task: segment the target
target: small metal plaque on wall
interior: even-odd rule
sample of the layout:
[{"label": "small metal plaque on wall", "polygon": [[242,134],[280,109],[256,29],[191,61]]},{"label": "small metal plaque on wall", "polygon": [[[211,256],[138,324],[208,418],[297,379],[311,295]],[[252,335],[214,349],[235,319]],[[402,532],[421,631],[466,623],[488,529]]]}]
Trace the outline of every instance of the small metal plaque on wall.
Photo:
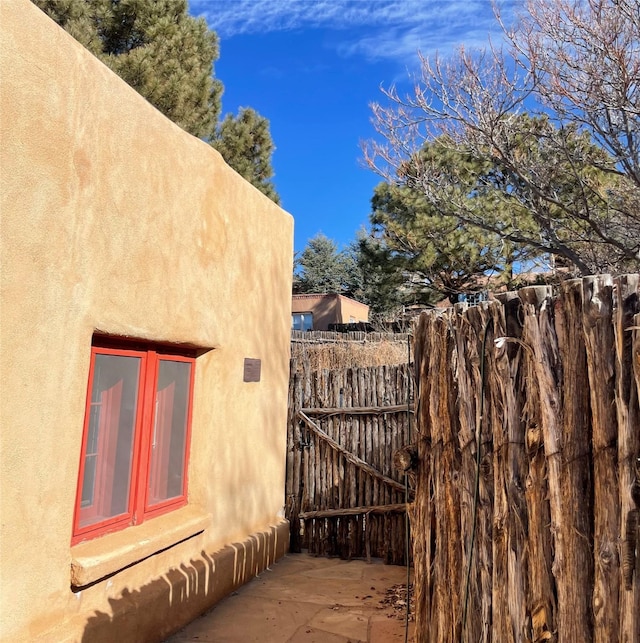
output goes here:
[{"label": "small metal plaque on wall", "polygon": [[259,382],[261,378],[261,360],[252,358],[245,358],[244,363],[244,375],[243,382]]}]

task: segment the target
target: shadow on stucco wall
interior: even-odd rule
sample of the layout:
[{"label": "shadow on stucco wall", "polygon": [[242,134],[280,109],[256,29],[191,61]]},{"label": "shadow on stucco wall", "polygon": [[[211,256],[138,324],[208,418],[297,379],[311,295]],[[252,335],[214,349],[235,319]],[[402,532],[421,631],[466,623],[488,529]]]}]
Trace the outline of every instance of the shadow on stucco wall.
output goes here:
[{"label": "shadow on stucco wall", "polygon": [[133,591],[125,589],[118,599],[109,599],[111,615],[98,610],[88,619],[81,639],[82,643],[128,643],[156,643],[162,641],[212,607],[219,601],[240,586],[259,574],[287,552],[288,526],[284,524],[253,535],[243,542],[230,545],[213,554],[201,551],[199,557],[170,571],[160,578],[154,580]]}]

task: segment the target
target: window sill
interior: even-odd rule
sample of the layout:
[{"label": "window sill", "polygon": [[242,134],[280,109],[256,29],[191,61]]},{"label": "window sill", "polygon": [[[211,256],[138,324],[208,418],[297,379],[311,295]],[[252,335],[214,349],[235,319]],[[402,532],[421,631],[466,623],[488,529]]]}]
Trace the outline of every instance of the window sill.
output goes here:
[{"label": "window sill", "polygon": [[156,518],[149,520],[138,526],[130,527],[118,532],[75,545],[71,549],[71,584],[73,589],[80,589],[95,583],[149,557],[201,533],[210,525],[212,516],[194,507],[187,506]]}]

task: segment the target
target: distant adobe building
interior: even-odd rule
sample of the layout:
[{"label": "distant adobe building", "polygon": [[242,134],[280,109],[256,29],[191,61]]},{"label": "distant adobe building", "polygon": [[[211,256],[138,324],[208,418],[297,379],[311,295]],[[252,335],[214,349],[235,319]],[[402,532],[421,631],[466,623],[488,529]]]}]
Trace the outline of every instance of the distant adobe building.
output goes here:
[{"label": "distant adobe building", "polygon": [[297,294],[292,296],[292,330],[309,331],[307,330],[324,331],[329,329],[330,324],[352,324],[368,322],[369,306],[357,301],[339,294]]}]

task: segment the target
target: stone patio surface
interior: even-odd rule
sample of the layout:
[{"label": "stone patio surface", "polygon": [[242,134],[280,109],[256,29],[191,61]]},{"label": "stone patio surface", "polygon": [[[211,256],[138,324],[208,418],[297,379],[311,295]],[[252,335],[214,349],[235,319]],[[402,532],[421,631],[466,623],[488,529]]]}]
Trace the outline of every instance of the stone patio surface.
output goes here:
[{"label": "stone patio surface", "polygon": [[[263,573],[220,602],[211,610],[168,639],[165,643],[205,642],[231,643],[403,643],[405,639],[405,612],[400,606],[383,602],[389,589],[406,583],[406,568],[383,564],[379,559],[368,563],[362,560],[347,561],[316,557],[305,554],[289,554]],[[409,641],[413,640],[413,622],[409,622]]]}]

